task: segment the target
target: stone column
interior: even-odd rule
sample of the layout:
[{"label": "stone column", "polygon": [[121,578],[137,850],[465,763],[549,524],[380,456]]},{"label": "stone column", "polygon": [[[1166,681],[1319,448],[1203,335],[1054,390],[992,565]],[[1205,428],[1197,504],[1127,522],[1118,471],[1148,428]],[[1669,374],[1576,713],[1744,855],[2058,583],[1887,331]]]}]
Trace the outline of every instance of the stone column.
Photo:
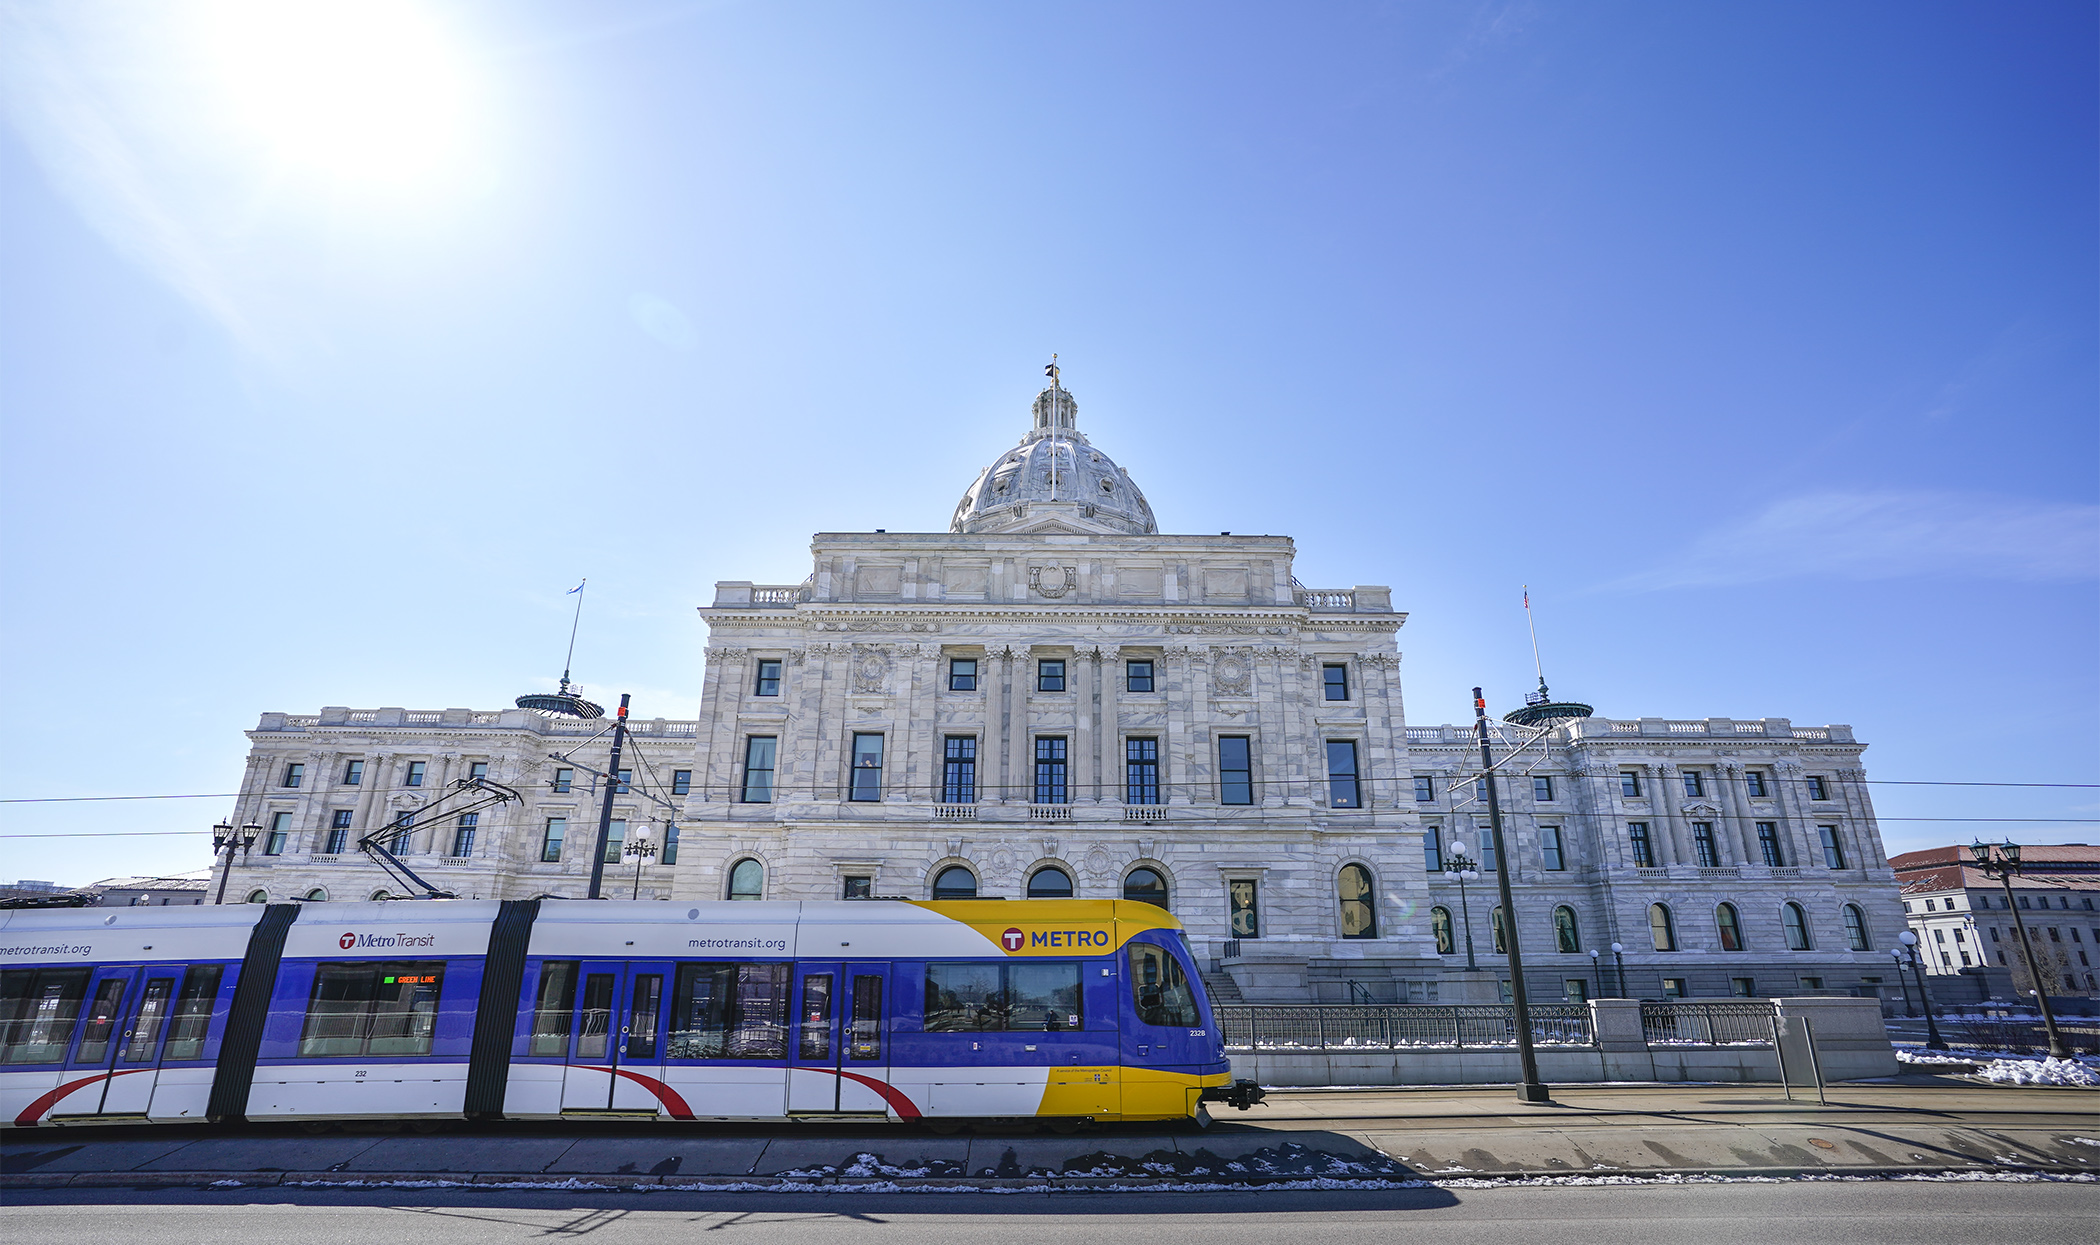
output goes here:
[{"label": "stone column", "polygon": [[1669,854],[1660,864],[1697,864],[1697,857],[1689,842],[1689,828],[1684,822],[1678,797],[1680,792],[1680,774],[1677,766],[1667,761],[1641,767],[1648,773],[1653,792],[1651,799],[1653,814],[1658,823],[1654,828],[1654,841]]},{"label": "stone column", "polygon": [[1071,662],[1073,679],[1069,682],[1074,700],[1074,727],[1071,745],[1073,778],[1072,802],[1076,804],[1099,804],[1101,800],[1104,776],[1108,771],[1102,756],[1102,741],[1093,716],[1101,673],[1100,648],[1090,646],[1075,646]]},{"label": "stone column", "polygon": [[[1121,739],[1120,698],[1125,685],[1124,651],[1118,646],[1105,646],[1100,649],[1100,688],[1096,709],[1099,724],[1098,733],[1103,776],[1114,776],[1117,772],[1112,762]],[[1125,795],[1122,783],[1104,777],[1101,803],[1120,804]]]},{"label": "stone column", "polygon": [[1856,827],[1855,836],[1860,848],[1863,867],[1884,868],[1889,864],[1876,822],[1869,792],[1865,786],[1864,769],[1848,768],[1833,771],[1833,775],[1844,795],[1842,803],[1848,814],[1848,821]]},{"label": "stone column", "polygon": [[1740,845],[1744,860],[1763,864],[1763,856],[1749,813],[1747,792],[1743,785],[1743,764],[1726,760],[1715,765],[1717,797],[1724,811],[1722,818],[1733,825],[1735,838]]},{"label": "stone column", "polygon": [[[704,751],[704,766],[698,774],[698,800],[734,802],[738,793],[734,789],[741,758],[737,735],[746,649],[731,647],[710,647],[707,651],[699,720],[696,724],[696,742]],[[787,698],[801,696],[802,661],[799,652],[783,664]]]},{"label": "stone column", "polygon": [[985,803],[1026,802],[1014,799],[1014,746],[1012,742],[1014,710],[1016,656],[1014,647],[1004,645],[987,649],[987,661],[995,664],[994,684],[987,690],[986,739],[980,749],[981,765],[995,776],[989,799],[981,789],[980,800]]},{"label": "stone column", "polygon": [[1407,753],[1404,724],[1396,724],[1399,695],[1397,672],[1400,659],[1397,653],[1374,652],[1359,655],[1358,667],[1365,718],[1365,753],[1360,781],[1364,785],[1365,807],[1373,809],[1407,808],[1411,805],[1412,793],[1400,791],[1407,778],[1402,772]]},{"label": "stone column", "polygon": [[[1165,803],[1185,806],[1192,802],[1190,792],[1190,765],[1185,753],[1191,745],[1200,701],[1207,701],[1203,691],[1202,650],[1177,644],[1164,650],[1169,680],[1166,702],[1165,726],[1161,743],[1161,781],[1171,793]],[[1207,703],[1201,715],[1203,721],[1208,719]]]},{"label": "stone column", "polygon": [[909,663],[909,693],[906,716],[898,731],[906,741],[908,759],[902,791],[906,800],[919,803],[938,802],[941,771],[941,741],[939,737],[936,707],[941,680],[941,649],[938,644],[902,645],[899,651]]}]

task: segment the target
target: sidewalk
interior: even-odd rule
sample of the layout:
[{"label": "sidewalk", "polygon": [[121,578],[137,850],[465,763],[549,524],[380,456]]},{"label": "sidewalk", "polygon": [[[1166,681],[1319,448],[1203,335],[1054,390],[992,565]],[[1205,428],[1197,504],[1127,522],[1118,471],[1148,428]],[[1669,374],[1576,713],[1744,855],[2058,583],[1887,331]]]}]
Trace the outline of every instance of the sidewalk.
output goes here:
[{"label": "sidewalk", "polygon": [[1505,1087],[1278,1091],[1263,1105],[1199,1133],[1120,1131],[936,1135],[916,1128],[695,1126],[479,1126],[441,1135],[334,1133],[316,1136],[279,1128],[39,1129],[10,1132],[0,1143],[0,1187],[432,1182],[620,1187],[1098,1187],[1322,1181],[1371,1182],[1560,1176],[1883,1174],[1994,1171],[2100,1173],[2100,1094],[2080,1090],[1991,1087],[1915,1076],[1894,1082],[1832,1086],[1827,1107],[1808,1096],[1788,1103],[1777,1086],[1583,1086],[1560,1091],[1554,1105],[1523,1104]]}]

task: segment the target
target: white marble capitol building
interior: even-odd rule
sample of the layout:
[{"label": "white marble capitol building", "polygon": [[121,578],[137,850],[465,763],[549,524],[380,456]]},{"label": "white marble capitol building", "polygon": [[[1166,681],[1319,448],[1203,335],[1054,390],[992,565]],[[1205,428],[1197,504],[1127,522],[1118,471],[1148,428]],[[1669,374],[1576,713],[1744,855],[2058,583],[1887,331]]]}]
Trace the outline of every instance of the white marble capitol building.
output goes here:
[{"label": "white marble capitol building", "polygon": [[[709,607],[704,694],[693,720],[633,720],[605,863],[605,894],[659,898],[1134,897],[1165,904],[1184,921],[1217,991],[1258,1001],[1492,1001],[1507,974],[1493,869],[1508,869],[1532,998],[1878,991],[1904,917],[1847,726],[1794,727],[1787,719],[1609,719],[1551,704],[1495,726],[1507,851],[1464,889],[1443,874],[1454,841],[1485,854],[1472,727],[1406,724],[1396,613],[1387,587],[1307,589],[1295,581],[1289,537],[1163,534],[1134,479],[1078,431],[1072,394],[1054,386],[1035,398],[1032,428],[970,484],[944,533],[819,533],[801,584],[720,583]],[[233,868],[228,899],[327,901],[406,893],[355,845],[361,837],[475,775],[515,788],[520,798],[459,817],[440,804],[416,820],[396,849],[423,878],[465,897],[583,896],[608,762],[608,722],[536,712],[332,708],[313,714],[265,713],[255,730],[235,822],[263,827],[253,851]],[[640,865],[620,851],[646,828],[660,855]]]}]

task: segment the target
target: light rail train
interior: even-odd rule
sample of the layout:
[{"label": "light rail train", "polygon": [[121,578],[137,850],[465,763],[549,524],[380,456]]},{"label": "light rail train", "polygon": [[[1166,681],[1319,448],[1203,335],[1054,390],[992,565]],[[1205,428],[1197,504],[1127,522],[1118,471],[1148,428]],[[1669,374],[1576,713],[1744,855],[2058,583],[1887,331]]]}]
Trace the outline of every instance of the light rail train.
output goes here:
[{"label": "light rail train", "polygon": [[1235,1082],[1180,923],[1154,905],[1124,900],[736,902],[588,902],[548,899],[0,911],[0,1127],[173,1122],[515,1119],[986,1121],[1207,1120],[1206,1102],[1250,1106],[1261,1094],[1251,1082]]}]

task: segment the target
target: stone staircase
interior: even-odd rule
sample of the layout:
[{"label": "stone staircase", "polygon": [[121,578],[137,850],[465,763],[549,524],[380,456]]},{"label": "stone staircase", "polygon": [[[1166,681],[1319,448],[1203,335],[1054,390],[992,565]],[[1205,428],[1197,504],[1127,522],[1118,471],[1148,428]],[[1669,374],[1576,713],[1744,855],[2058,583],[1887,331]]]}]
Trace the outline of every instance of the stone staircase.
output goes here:
[{"label": "stone staircase", "polygon": [[1246,1001],[1236,981],[1213,960],[1211,967],[1200,972],[1200,976],[1210,1000],[1214,1003],[1242,1003]]}]

